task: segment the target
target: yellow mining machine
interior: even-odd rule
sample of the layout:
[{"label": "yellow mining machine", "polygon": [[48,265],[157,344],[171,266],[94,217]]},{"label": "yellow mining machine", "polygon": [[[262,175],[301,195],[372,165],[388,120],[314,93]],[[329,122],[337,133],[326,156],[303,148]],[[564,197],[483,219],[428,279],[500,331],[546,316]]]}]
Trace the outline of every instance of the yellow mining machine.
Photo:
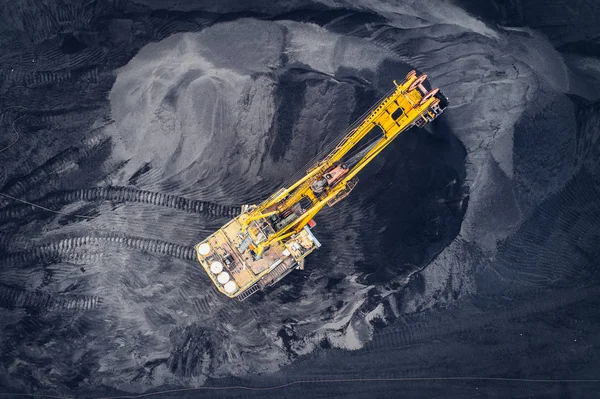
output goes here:
[{"label": "yellow mining machine", "polygon": [[305,257],[321,245],[311,231],[315,224],[313,218],[325,205],[332,206],[347,196],[357,184],[357,174],[400,134],[413,126],[422,127],[442,113],[448,102],[438,88],[428,91],[423,84],[427,77],[424,73],[418,77],[415,71],[411,71],[400,85],[394,80],[395,87],[377,104],[347,130],[333,150],[310,166],[304,176],[277,191],[259,205],[243,205],[242,213],[204,240],[195,246],[198,260],[219,291],[231,298],[245,299],[254,293],[274,284],[296,268],[303,269]]}]

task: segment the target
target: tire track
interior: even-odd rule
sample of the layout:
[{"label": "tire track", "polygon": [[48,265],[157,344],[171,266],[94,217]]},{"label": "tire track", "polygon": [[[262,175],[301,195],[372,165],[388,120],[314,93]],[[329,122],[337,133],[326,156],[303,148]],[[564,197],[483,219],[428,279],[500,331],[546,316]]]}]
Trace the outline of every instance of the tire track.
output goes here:
[{"label": "tire track", "polygon": [[[136,189],[132,187],[114,186],[96,187],[71,191],[56,192],[36,201],[36,205],[47,207],[59,207],[79,201],[93,202],[102,201],[129,202],[148,204],[181,210],[192,213],[204,214],[221,217],[234,217],[240,214],[241,210],[240,206],[223,205],[211,202],[196,200],[174,195]],[[40,211],[40,209],[32,205],[16,205],[0,210],[0,221],[21,218],[34,211]],[[24,183],[17,182],[12,190],[18,192],[23,191],[29,182]],[[31,179],[31,181],[42,179],[37,177]],[[17,195],[7,192],[11,196]]]},{"label": "tire track", "polygon": [[124,235],[106,235],[104,236],[88,236],[74,237],[60,240],[44,245],[32,247],[23,252],[11,253],[1,259],[0,264],[3,268],[12,267],[24,267],[38,262],[49,264],[67,260],[71,261],[76,260],[94,259],[97,255],[88,253],[78,254],[73,252],[78,248],[89,245],[95,245],[108,243],[119,244],[135,249],[168,256],[190,261],[195,259],[195,249],[190,246],[185,246],[164,241]]},{"label": "tire track", "polygon": [[103,302],[101,298],[94,296],[72,295],[54,295],[37,290],[33,291],[20,288],[0,283],[0,307],[11,309],[18,308],[36,308],[51,311],[62,311],[91,310],[101,306]]}]

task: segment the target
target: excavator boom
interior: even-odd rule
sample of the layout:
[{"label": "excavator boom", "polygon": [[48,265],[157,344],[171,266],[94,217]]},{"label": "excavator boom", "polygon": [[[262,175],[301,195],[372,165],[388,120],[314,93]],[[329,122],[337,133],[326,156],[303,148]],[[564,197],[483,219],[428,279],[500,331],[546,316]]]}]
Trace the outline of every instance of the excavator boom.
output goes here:
[{"label": "excavator boom", "polygon": [[418,77],[415,71],[411,71],[400,85],[394,80],[395,88],[353,125],[333,149],[325,156],[307,169],[306,174],[288,187],[283,187],[260,204],[244,206],[241,214],[196,246],[198,259],[218,289],[229,297],[237,297],[242,300],[259,290],[274,284],[294,269],[303,267],[305,257],[321,245],[310,230],[314,225],[313,217],[326,205],[332,206],[347,196],[357,183],[357,174],[400,134],[413,126],[422,127],[442,113],[448,102],[438,89],[428,91],[423,84],[426,78],[425,74]]}]

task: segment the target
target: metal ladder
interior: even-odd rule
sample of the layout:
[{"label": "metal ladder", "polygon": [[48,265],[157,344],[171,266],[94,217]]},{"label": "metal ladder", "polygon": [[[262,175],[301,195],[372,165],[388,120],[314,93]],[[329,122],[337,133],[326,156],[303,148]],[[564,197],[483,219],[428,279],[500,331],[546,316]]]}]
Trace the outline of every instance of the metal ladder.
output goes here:
[{"label": "metal ladder", "polygon": [[259,284],[255,284],[242,293],[238,296],[237,295],[237,299],[241,302],[243,301],[261,289],[260,288],[258,285]]}]

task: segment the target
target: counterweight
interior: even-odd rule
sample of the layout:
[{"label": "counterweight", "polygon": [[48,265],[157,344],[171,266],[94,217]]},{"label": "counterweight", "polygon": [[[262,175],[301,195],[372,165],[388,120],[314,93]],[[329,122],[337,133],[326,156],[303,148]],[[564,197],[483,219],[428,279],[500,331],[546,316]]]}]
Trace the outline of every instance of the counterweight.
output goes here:
[{"label": "counterweight", "polygon": [[289,186],[281,188],[260,204],[244,206],[241,214],[195,247],[199,261],[219,290],[230,297],[246,298],[255,292],[277,282],[295,268],[303,268],[304,258],[320,245],[310,229],[315,225],[313,218],[325,205],[332,206],[348,195],[358,182],[357,174],[400,134],[412,126],[422,127],[442,113],[448,102],[437,88],[429,91],[423,85],[427,75],[417,76],[416,71],[411,71],[400,85],[394,80],[395,88],[349,129],[333,150],[309,168],[304,176]]}]

